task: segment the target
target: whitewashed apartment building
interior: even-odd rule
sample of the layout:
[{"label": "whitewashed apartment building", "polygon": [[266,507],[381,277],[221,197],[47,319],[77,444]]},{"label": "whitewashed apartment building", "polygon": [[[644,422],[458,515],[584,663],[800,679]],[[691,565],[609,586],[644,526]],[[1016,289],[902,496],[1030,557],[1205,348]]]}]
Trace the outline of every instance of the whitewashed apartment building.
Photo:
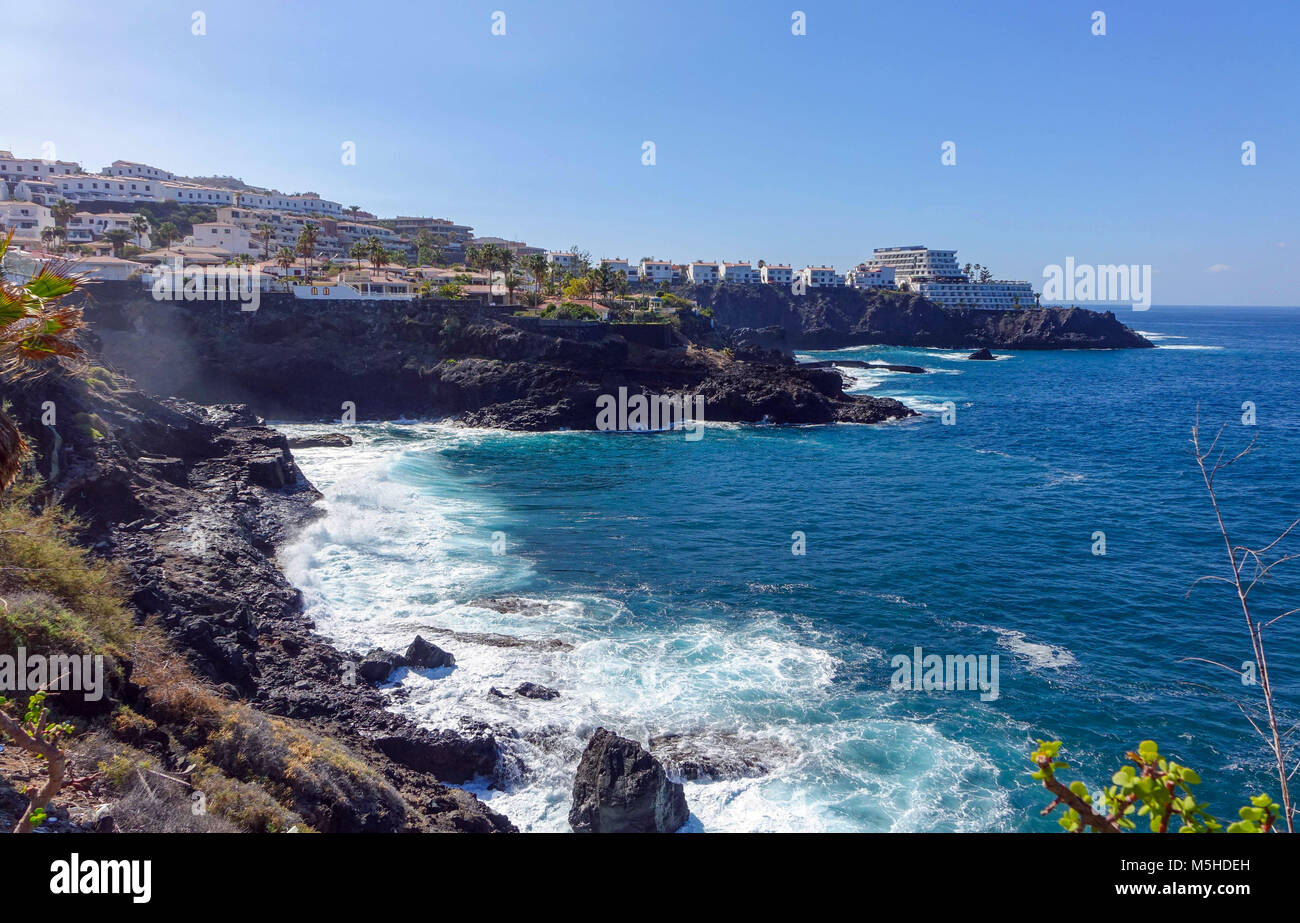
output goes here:
[{"label": "whitewashed apartment building", "polygon": [[638,267],[638,274],[640,281],[657,284],[674,281],[674,266],[670,261],[647,258],[641,260]]},{"label": "whitewashed apartment building", "polygon": [[720,264],[719,279],[725,283],[748,284],[755,284],[761,281],[760,275],[749,262],[736,262],[732,263],[724,262]]},{"label": "whitewashed apartment building", "polygon": [[844,285],[844,278],[832,267],[818,267],[808,266],[799,271],[799,276],[805,286],[809,288],[826,287],[838,287]]},{"label": "whitewashed apartment building", "polygon": [[717,263],[695,261],[687,265],[687,277],[693,284],[709,284],[716,283],[719,279],[719,267]]},{"label": "whitewashed apartment building", "polygon": [[17,158],[9,151],[0,149],[0,178],[12,181],[24,179],[48,179],[55,176],[82,173],[82,168],[78,163],[65,161],[46,161],[39,158]]},{"label": "whitewashed apartment building", "polygon": [[7,234],[13,230],[14,239],[25,244],[39,244],[42,230],[55,224],[49,208],[32,202],[14,201],[0,202],[0,233]]},{"label": "whitewashed apartment building", "polygon": [[864,262],[845,274],[845,285],[859,289],[877,289],[894,288],[896,284],[895,271],[892,267],[883,267],[871,268]]},{"label": "whitewashed apartment building", "polygon": [[766,284],[789,285],[793,284],[794,278],[794,273],[791,266],[787,264],[765,264],[759,269],[761,281]]}]

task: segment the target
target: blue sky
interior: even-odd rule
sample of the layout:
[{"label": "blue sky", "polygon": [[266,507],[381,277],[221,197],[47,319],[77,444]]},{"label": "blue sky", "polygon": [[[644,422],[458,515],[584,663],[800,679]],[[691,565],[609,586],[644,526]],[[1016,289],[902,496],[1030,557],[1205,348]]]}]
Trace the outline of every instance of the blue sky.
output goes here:
[{"label": "blue sky", "polygon": [[[558,249],[576,243],[596,255],[854,265],[878,246],[923,243],[1041,287],[1044,265],[1063,262],[1151,264],[1156,304],[1300,304],[1300,3],[1284,0],[1231,4],[1217,0],[906,2],[683,2],[520,0],[284,4],[238,0],[88,3],[41,0],[40,29],[0,29],[10,86],[0,103],[0,147],[31,157],[52,140],[58,155],[96,171],[117,158],[140,160],[188,175],[223,173],[290,192],[307,190],[387,216],[397,213],[445,216],[492,234]],[[1257,166],[1241,165],[1241,144],[1257,143]],[[1090,33],[1095,8],[1107,13],[1105,37]],[[956,166],[939,163],[944,141],[956,142]],[[207,35],[190,34],[194,9],[205,12]],[[806,13],[807,35],[791,34],[793,10]],[[342,142],[356,142],[357,164],[341,164]],[[656,143],[656,165],[642,165],[642,143]],[[493,12],[505,13],[505,36],[492,35]]]}]

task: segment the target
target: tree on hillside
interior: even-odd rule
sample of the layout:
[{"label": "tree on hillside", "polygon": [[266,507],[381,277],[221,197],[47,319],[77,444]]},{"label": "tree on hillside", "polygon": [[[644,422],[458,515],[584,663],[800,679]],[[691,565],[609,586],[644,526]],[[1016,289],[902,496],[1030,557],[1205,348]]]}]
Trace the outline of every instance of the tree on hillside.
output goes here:
[{"label": "tree on hillside", "polygon": [[58,226],[66,226],[68,222],[76,213],[76,208],[72,203],[61,198],[50,206],[51,215]]},{"label": "tree on hillside", "polygon": [[351,245],[348,255],[352,259],[357,261],[358,266],[368,260],[369,256],[369,246],[367,241],[363,240],[358,240]]},{"label": "tree on hillside", "polygon": [[543,284],[549,270],[549,264],[544,253],[533,253],[523,261],[523,267],[534,281],[536,293],[541,294]]},{"label": "tree on hillside", "polygon": [[131,240],[131,232],[124,229],[113,229],[108,231],[104,235],[104,239],[110,243],[113,255],[120,257],[124,246]]},{"label": "tree on hillside", "polygon": [[275,237],[275,228],[269,223],[263,222],[257,224],[255,228],[256,238],[262,243],[263,249],[263,260],[269,258],[270,252],[270,246]]},{"label": "tree on hillside", "polygon": [[295,252],[286,246],[282,246],[277,253],[275,260],[277,264],[283,271],[284,275],[288,275],[295,261]]},{"label": "tree on hillside", "polygon": [[383,242],[377,235],[373,235],[366,239],[366,256],[376,271],[381,270],[390,260],[390,255]]},{"label": "tree on hillside", "polygon": [[161,244],[169,250],[172,243],[180,239],[181,235],[177,225],[167,220],[158,226],[155,233],[155,244]]},{"label": "tree on hillside", "polygon": [[312,222],[306,222],[297,239],[296,246],[298,254],[304,258],[306,273],[306,281],[310,284],[312,277],[311,261],[315,254],[317,244],[319,237],[319,226]]},{"label": "tree on hillside", "polygon": [[135,234],[137,246],[143,247],[143,236],[149,232],[151,227],[149,219],[143,214],[137,213],[131,219],[129,223],[130,230]]}]

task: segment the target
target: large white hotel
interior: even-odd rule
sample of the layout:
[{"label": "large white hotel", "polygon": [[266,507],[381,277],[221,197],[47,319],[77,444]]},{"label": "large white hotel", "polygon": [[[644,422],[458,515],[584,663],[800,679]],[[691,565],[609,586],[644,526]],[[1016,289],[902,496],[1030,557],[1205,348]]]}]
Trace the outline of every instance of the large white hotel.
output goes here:
[{"label": "large white hotel", "polygon": [[[804,288],[852,287],[859,289],[894,289],[915,292],[943,306],[956,308],[1007,309],[1034,306],[1035,297],[1032,285],[1026,281],[973,281],[957,266],[955,250],[933,250],[916,244],[915,246],[876,248],[871,259],[842,274],[830,266],[808,266],[797,270],[786,264],[762,264],[756,269],[747,262],[717,262],[697,261],[687,264],[676,264],[669,260],[647,258],[632,266],[622,259],[602,261],[645,284],[681,283],[706,284],[720,283],[798,285]],[[547,261],[567,267],[575,255],[565,252],[550,252]]]},{"label": "large white hotel", "polygon": [[866,266],[876,269],[891,269],[898,285],[901,289],[915,292],[945,307],[993,309],[1029,307],[1035,304],[1033,288],[1029,282],[1000,280],[984,282],[973,281],[957,266],[955,250],[932,250],[920,245],[899,247],[876,248]]}]

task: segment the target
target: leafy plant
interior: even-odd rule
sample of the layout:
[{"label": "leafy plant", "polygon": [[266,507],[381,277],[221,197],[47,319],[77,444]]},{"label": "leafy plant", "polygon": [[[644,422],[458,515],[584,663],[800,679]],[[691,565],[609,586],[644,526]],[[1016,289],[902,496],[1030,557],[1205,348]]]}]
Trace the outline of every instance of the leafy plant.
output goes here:
[{"label": "leafy plant", "polygon": [[[1200,785],[1201,779],[1195,771],[1163,757],[1154,741],[1143,741],[1136,750],[1125,754],[1133,765],[1125,765],[1113,774],[1110,785],[1099,793],[1099,804],[1082,781],[1065,783],[1057,778],[1056,772],[1069,768],[1069,764],[1057,759],[1062,742],[1040,740],[1031,758],[1036,768],[1031,775],[1056,797],[1041,813],[1045,816],[1063,804],[1067,809],[1057,822],[1068,832],[1094,832],[1115,833],[1137,829],[1139,817],[1146,820],[1152,832],[1166,833],[1177,820],[1177,832],[1221,832],[1224,825],[1208,811],[1208,804],[1197,800],[1191,786]],[[1281,809],[1268,794],[1260,794],[1239,811],[1240,820],[1226,827],[1229,833],[1270,832],[1281,816]]]},{"label": "leafy plant", "polygon": [[0,738],[8,738],[16,746],[31,753],[47,763],[47,781],[40,789],[30,788],[27,792],[29,804],[13,830],[14,833],[31,832],[49,817],[46,809],[50,801],[63,785],[66,768],[66,756],[59,744],[60,740],[73,734],[75,729],[69,723],[49,724],[48,710],[44,707],[45,691],[38,691],[31,696],[20,720],[7,713],[8,701],[0,696]]}]

